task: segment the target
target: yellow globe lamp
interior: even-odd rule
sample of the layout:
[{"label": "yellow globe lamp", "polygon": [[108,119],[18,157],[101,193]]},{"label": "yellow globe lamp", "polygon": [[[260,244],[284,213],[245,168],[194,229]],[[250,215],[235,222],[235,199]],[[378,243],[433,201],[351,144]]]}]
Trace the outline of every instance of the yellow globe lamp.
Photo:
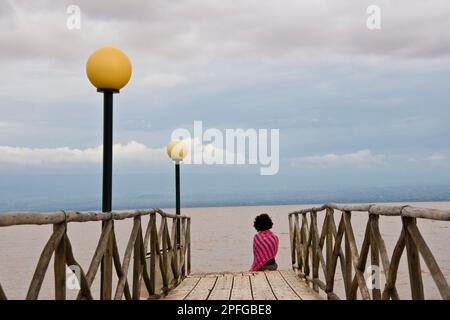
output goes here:
[{"label": "yellow globe lamp", "polygon": [[170,158],[174,161],[182,161],[186,155],[187,154],[187,150],[185,142],[181,140],[172,140],[167,146],[166,150],[169,157]]},{"label": "yellow globe lamp", "polygon": [[127,55],[122,50],[112,47],[104,47],[98,49],[91,54],[86,63],[86,73],[89,80],[99,91],[103,91],[107,89],[112,90],[116,92],[124,87],[129,82],[132,72],[132,68],[131,63]]}]

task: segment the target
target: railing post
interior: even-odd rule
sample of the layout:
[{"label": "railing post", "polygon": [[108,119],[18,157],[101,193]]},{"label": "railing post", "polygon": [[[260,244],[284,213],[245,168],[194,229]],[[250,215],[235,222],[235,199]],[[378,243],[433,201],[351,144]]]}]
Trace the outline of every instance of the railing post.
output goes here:
[{"label": "railing post", "polygon": [[[347,229],[345,228],[344,227],[345,245],[345,272],[346,276],[345,277],[346,281],[345,282],[345,286],[346,298],[350,300],[350,295],[352,279],[352,257],[349,238],[347,233]],[[347,214],[350,220],[351,216],[351,212],[342,212],[343,219],[344,219],[344,215]]]},{"label": "railing post", "polygon": [[296,257],[297,269],[298,271],[303,273],[303,247],[302,240],[303,242],[302,229],[301,223],[300,225],[298,214],[295,214],[294,219],[294,227],[295,225],[294,233],[295,231],[294,237],[296,250],[295,250],[294,254]]},{"label": "railing post", "polygon": [[307,221],[307,217],[306,213],[303,213],[302,216],[302,242],[303,254],[302,252],[303,258],[303,272],[305,276],[309,276],[310,272],[309,261],[310,261],[309,256],[309,243],[310,239],[308,238],[310,233],[310,232]]},{"label": "railing post", "polygon": [[187,274],[190,274],[191,270],[191,248],[190,231],[190,226],[191,222],[190,218],[188,218],[187,225]]},{"label": "railing post", "polygon": [[154,295],[156,290],[155,289],[155,282],[156,260],[156,251],[160,249],[158,248],[157,247],[157,237],[156,216],[155,214],[151,214],[150,219],[150,253],[150,284],[151,284],[149,292],[150,295]]},{"label": "railing post", "polygon": [[[102,271],[101,278],[101,300],[111,300],[112,296],[112,291],[113,257],[113,247],[112,236],[114,232],[114,221],[111,221],[112,225],[112,230],[108,236],[108,240],[107,247],[103,256],[102,262],[102,266],[101,271]],[[107,227],[106,226],[106,220],[103,224],[103,228]],[[111,218],[112,220],[112,215]]]},{"label": "railing post", "polygon": [[182,277],[185,277],[186,275],[186,220],[183,216],[182,221],[182,226],[181,231],[182,229],[181,244],[180,252],[181,260],[181,273]]},{"label": "railing post", "polygon": [[408,224],[416,225],[416,218],[402,217],[403,226],[403,230],[405,238],[405,242],[407,254],[408,266],[410,280],[412,299],[415,300],[424,300],[424,293],[422,279],[421,271],[420,260],[418,249],[409,232],[407,228]]},{"label": "railing post", "polygon": [[136,300],[140,299],[140,290],[142,266],[141,261],[141,242],[142,234],[141,223],[141,219],[142,218],[138,217],[136,218],[139,222],[139,228],[138,233],[136,239],[134,243],[133,256],[133,288],[132,299]]},{"label": "railing post", "polygon": [[179,267],[179,246],[177,242],[176,243],[176,238],[178,226],[177,221],[178,223],[178,216],[177,216],[173,218],[172,219],[172,231],[171,233],[172,251],[171,263],[172,269],[174,276],[175,282],[176,280],[177,284],[180,278]]},{"label": "railing post", "polygon": [[379,254],[379,249],[376,237],[374,230],[378,224],[378,215],[370,214],[369,215],[371,233],[370,239],[371,257],[371,265],[377,269],[371,271],[376,273],[371,275],[376,277],[375,284],[372,288],[372,300],[381,300],[381,288],[375,286],[381,284],[380,283],[380,277]]},{"label": "railing post", "polygon": [[158,253],[161,245],[162,253],[163,255],[159,254],[159,258],[161,269],[161,274],[163,285],[164,290],[167,290],[169,283],[169,278],[170,270],[169,266],[168,257],[169,253],[173,253],[173,247],[171,244],[168,234],[167,219],[166,217],[162,217],[160,230],[161,242],[155,245],[156,251]]},{"label": "railing post", "polygon": [[319,247],[318,238],[316,235],[318,234],[317,219],[317,214],[315,210],[311,211],[311,225],[312,247],[312,262],[313,270],[312,274],[313,284],[313,289],[317,292],[319,292],[319,287],[316,282],[314,280],[318,279],[319,275],[319,258],[318,253]]},{"label": "railing post", "polygon": [[[55,291],[55,300],[66,300],[66,270],[65,247],[65,237],[63,236],[59,242],[55,250],[54,257],[54,269]],[[56,225],[53,225],[54,233],[56,230]]]},{"label": "railing post", "polygon": [[333,271],[334,273],[332,259],[333,261],[333,229],[332,227],[333,209],[326,208],[326,219],[327,223],[326,234],[326,272],[327,270],[326,279],[326,292],[333,292],[333,282],[332,284],[333,275]]},{"label": "railing post", "polygon": [[290,242],[291,258],[291,263],[292,267],[294,267],[296,260],[295,253],[296,249],[295,244],[295,233],[296,227],[293,223],[292,221],[294,214],[290,215],[288,215],[289,229]]}]

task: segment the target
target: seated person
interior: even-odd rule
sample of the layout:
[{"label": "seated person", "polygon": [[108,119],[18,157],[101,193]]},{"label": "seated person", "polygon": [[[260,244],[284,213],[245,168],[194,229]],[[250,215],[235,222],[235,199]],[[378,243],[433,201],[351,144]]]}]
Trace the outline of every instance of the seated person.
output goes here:
[{"label": "seated person", "polygon": [[254,260],[249,272],[269,270],[277,270],[277,265],[275,259],[278,249],[279,240],[276,234],[269,230],[273,227],[273,222],[268,214],[260,214],[255,218],[254,223],[254,227],[258,232],[253,239],[253,250]]}]

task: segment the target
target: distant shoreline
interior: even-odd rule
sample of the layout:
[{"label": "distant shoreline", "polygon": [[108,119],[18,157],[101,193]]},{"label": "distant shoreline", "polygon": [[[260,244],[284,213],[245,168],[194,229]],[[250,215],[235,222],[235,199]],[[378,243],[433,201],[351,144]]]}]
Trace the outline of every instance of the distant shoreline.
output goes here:
[{"label": "distant shoreline", "polygon": [[[361,180],[357,182],[333,182],[326,179],[315,183],[295,177],[273,177],[269,179],[249,175],[241,176],[211,174],[211,175],[202,174],[196,175],[185,171],[181,184],[181,207],[186,208],[258,206],[322,203],[373,203],[450,201],[450,183],[402,182],[394,185],[389,183],[365,184]],[[0,211],[55,211],[59,210],[90,211],[101,210],[101,177],[94,175],[82,175],[78,176],[62,175],[27,176],[10,176],[0,179]],[[173,174],[148,174],[125,176],[118,174],[113,180],[112,208],[116,210],[131,208],[149,208],[153,207],[166,208],[175,206],[175,188]]]},{"label": "distant shoreline", "polygon": [[[450,200],[446,201],[424,201],[410,202],[406,201],[386,202],[356,202],[352,203],[348,202],[339,204],[364,204],[397,205],[408,205],[422,207],[426,207],[428,205],[433,208],[450,209]],[[201,209],[202,210],[210,208],[217,209],[224,209],[228,208],[232,209],[241,208],[249,208],[253,207],[258,208],[265,207],[269,208],[276,207],[293,207],[297,206],[302,208],[317,207],[322,205],[326,203],[307,204],[295,203],[288,204],[270,204],[248,205],[226,206],[197,207],[188,207],[184,208],[190,211],[197,209]],[[170,212],[171,211],[175,211],[175,207],[167,207],[165,208],[161,208],[162,210]],[[131,209],[122,209],[125,210],[133,210]]]},{"label": "distant shoreline", "polygon": [[[335,202],[301,203],[265,203],[253,204],[231,205],[190,206],[183,206],[182,209],[188,209],[189,211],[197,209],[203,209],[202,210],[210,208],[216,209],[227,208],[246,208],[253,207],[257,208],[266,207],[268,208],[273,207],[284,207],[282,206],[291,207],[296,206],[304,208],[311,207],[317,207],[327,203],[350,204],[369,204],[392,205],[407,205],[425,207],[428,203],[434,207],[450,208],[450,198],[449,200],[431,201],[388,201],[384,202],[380,201],[368,202]],[[132,208],[128,207],[122,208],[113,208],[113,210],[120,211],[139,210],[159,208],[165,211],[175,211],[175,207],[136,207]],[[8,212],[15,211],[19,212],[24,211],[30,211],[28,210],[0,210],[0,214],[4,212]],[[94,211],[99,211],[101,210],[89,209],[84,209],[82,210],[72,210],[81,212]],[[61,210],[36,210],[36,212],[46,212],[59,211]]]},{"label": "distant shoreline", "polygon": [[[441,203],[450,205],[450,199],[446,200],[430,201],[389,201],[381,202],[383,201],[365,202],[334,202],[302,203],[267,203],[253,204],[231,205],[223,206],[219,205],[215,206],[214,205],[210,206],[185,206],[185,208],[193,209],[200,208],[227,208],[250,207],[260,207],[265,206],[269,207],[280,206],[296,206],[296,205],[304,207],[311,206],[311,207],[318,206],[329,203],[350,204],[387,204],[385,205],[392,204],[423,204],[430,203],[437,204]],[[175,207],[163,207],[160,209],[167,210],[175,210]],[[128,208],[124,209],[119,210],[131,210]]]}]

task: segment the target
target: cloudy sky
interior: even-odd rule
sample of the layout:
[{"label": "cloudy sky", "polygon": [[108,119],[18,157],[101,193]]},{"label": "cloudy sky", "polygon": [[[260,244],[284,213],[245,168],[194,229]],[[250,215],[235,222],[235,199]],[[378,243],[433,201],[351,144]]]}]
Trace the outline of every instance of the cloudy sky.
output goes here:
[{"label": "cloudy sky", "polygon": [[[247,0],[225,1],[205,0],[153,1],[0,1],[0,65],[3,75],[0,79],[0,174],[12,174],[101,171],[102,99],[85,77],[85,64],[88,57],[97,47],[117,46],[129,55],[133,65],[133,75],[128,85],[115,98],[115,120],[116,166],[122,173],[163,171],[171,168],[163,150],[175,128],[192,128],[194,120],[201,120],[206,128],[280,129],[280,179],[308,178],[307,182],[328,179],[390,183],[434,184],[447,182],[450,177],[450,8],[447,0],[347,1],[304,0],[266,1]],[[368,5],[377,5],[381,10],[381,30],[369,30],[366,25]],[[67,20],[71,15],[66,11],[71,4],[81,9],[81,29],[68,29]],[[217,167],[206,169],[239,176],[243,169]],[[203,166],[192,166],[192,172],[206,170]],[[248,172],[258,174],[258,170],[249,165]]]}]

